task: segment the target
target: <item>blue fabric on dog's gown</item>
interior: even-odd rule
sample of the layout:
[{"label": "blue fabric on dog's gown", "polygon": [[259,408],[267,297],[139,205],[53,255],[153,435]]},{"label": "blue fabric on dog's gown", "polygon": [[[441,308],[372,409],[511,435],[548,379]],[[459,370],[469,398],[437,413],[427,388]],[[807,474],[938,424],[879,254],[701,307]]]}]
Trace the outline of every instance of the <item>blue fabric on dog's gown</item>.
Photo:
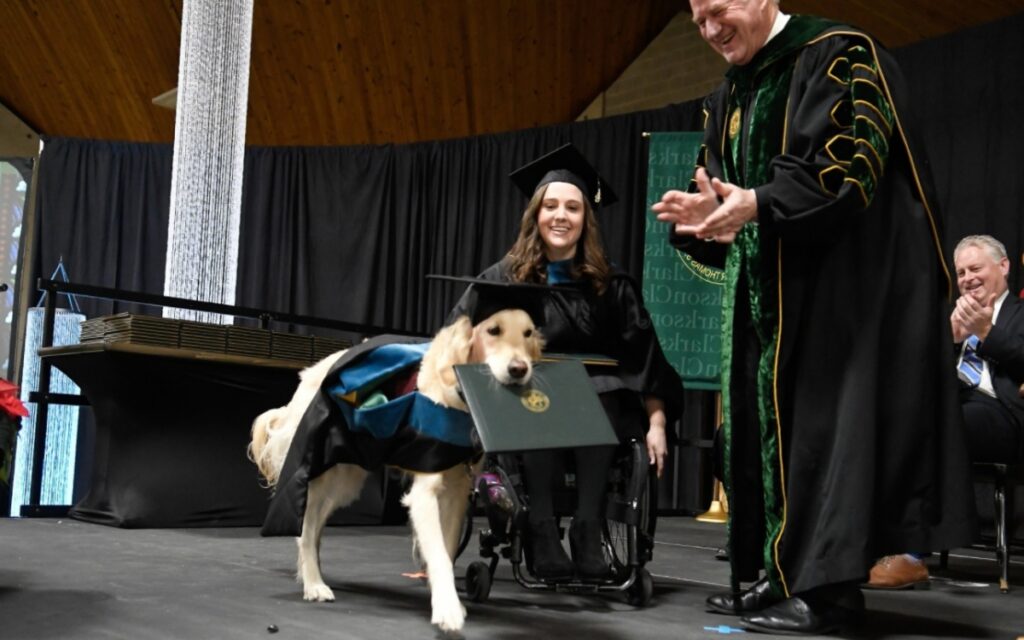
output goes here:
[{"label": "blue fabric on dog's gown", "polygon": [[[393,438],[399,429],[408,428],[428,437],[462,447],[472,447],[473,422],[467,412],[442,406],[416,391],[394,398],[389,398],[374,390],[379,388],[382,382],[419,364],[430,343],[415,344],[390,344],[379,347],[351,366],[341,369],[336,378],[337,382],[328,388],[328,392],[342,411],[350,430],[370,433],[377,439]],[[345,400],[350,394],[367,399],[357,406]]]},{"label": "blue fabric on dog's gown", "polygon": [[480,454],[469,413],[440,406],[416,391],[393,398],[382,392],[395,377],[412,375],[430,344],[420,338],[384,335],[376,337],[352,348],[334,364],[300,422],[288,452],[261,534],[300,536],[309,481],[338,463],[355,464],[370,470],[388,465],[419,472],[438,472],[472,460]]}]

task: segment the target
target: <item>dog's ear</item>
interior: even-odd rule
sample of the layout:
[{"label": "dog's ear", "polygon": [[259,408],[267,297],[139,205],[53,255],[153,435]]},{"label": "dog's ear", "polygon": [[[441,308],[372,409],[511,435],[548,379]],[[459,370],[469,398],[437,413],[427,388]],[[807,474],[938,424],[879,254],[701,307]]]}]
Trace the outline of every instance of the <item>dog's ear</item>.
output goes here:
[{"label": "dog's ear", "polygon": [[421,363],[420,386],[429,386],[428,378],[437,377],[445,387],[454,388],[457,383],[452,365],[468,363],[472,340],[473,328],[468,316],[461,316],[455,322],[439,331],[434,338]]},{"label": "dog's ear", "polygon": [[437,346],[439,361],[447,366],[468,363],[473,337],[473,326],[468,316],[460,316],[454,323],[443,329],[436,336],[432,348]]},{"label": "dog's ear", "polygon": [[527,347],[531,361],[536,362],[540,360],[545,343],[545,339],[539,329],[534,328],[531,336],[528,340]]}]

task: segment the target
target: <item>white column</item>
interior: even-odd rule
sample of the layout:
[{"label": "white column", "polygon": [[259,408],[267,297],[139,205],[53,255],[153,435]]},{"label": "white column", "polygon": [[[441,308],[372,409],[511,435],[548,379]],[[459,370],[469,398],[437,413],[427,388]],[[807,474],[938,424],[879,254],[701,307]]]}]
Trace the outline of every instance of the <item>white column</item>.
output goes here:
[{"label": "white column", "polygon": [[[235,291],[253,9],[253,0],[184,0],[180,52],[172,182],[164,293],[169,296],[228,304],[235,304]],[[211,322],[231,323],[231,317],[165,308],[164,316]]]}]

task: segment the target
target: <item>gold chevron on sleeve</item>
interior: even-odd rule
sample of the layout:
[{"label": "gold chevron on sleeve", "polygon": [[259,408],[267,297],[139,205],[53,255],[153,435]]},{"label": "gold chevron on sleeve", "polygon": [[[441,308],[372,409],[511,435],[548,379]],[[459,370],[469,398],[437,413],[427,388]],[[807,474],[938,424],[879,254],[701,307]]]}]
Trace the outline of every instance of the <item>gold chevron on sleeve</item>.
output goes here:
[{"label": "gold chevron on sleeve", "polygon": [[842,129],[846,129],[853,126],[849,99],[841,99],[836,102],[830,111],[829,118],[834,125]]},{"label": "gold chevron on sleeve", "polygon": [[851,71],[862,70],[868,73],[877,78],[878,76],[877,70],[871,66],[866,64],[857,62],[851,65]]},{"label": "gold chevron on sleeve", "polygon": [[854,105],[866,107],[873,111],[878,116],[878,120],[883,124],[884,124],[887,132],[885,135],[886,138],[890,137],[892,133],[892,122],[876,105],[866,100],[860,99],[854,99]]},{"label": "gold chevron on sleeve", "polygon": [[851,136],[844,134],[837,134],[828,140],[824,147],[826,153],[833,162],[840,165],[849,165],[855,146],[855,139]]},{"label": "gold chevron on sleeve", "polygon": [[823,191],[835,197],[838,196],[839,191],[846,177],[846,169],[838,165],[831,165],[819,171],[819,183]]},{"label": "gold chevron on sleeve", "polygon": [[850,77],[850,62],[848,58],[844,56],[840,56],[833,60],[826,73],[827,76],[842,86],[848,86]]},{"label": "gold chevron on sleeve", "polygon": [[861,114],[857,114],[854,118],[855,122],[855,127],[857,122],[867,122],[874,130],[877,134],[879,146],[885,146],[882,150],[887,156],[888,152],[888,144],[887,140],[888,138],[879,126],[873,119]]},{"label": "gold chevron on sleeve", "polygon": [[873,182],[877,184],[878,178],[876,171],[870,159],[862,153],[858,152],[853,155],[853,159],[850,161],[857,159],[861,159],[867,167],[871,175]]},{"label": "gold chevron on sleeve", "polygon": [[863,185],[860,181],[854,178],[848,176],[844,178],[844,183],[847,182],[854,184],[857,188],[863,200],[864,208],[868,206],[870,202]]},{"label": "gold chevron on sleeve", "polygon": [[866,78],[860,77],[856,77],[852,79],[851,84],[855,84],[859,83],[867,85],[874,89],[880,100],[884,99],[884,94],[879,86],[874,82]]}]

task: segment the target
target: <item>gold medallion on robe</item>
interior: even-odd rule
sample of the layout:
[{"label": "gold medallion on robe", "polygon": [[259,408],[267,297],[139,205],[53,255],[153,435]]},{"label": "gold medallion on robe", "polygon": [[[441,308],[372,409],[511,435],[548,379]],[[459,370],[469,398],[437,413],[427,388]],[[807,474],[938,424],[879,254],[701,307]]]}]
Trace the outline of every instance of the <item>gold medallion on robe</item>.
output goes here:
[{"label": "gold medallion on robe", "polygon": [[740,107],[736,107],[732,112],[729,122],[728,133],[731,138],[735,138],[739,134],[741,123],[741,111]]}]

